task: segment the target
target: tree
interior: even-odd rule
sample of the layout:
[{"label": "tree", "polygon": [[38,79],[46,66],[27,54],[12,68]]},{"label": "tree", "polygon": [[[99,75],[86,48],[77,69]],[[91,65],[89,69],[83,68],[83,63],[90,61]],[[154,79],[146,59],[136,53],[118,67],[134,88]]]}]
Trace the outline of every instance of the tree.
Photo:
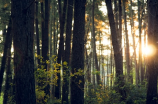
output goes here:
[{"label": "tree", "polygon": [[131,3],[130,9],[131,21],[130,19],[131,31],[133,42],[133,48],[134,52],[133,53],[135,66],[135,80],[137,86],[138,84],[138,80],[137,67],[136,53],[135,37],[135,35],[133,31],[134,31],[134,26],[133,13],[134,15],[132,8],[133,5],[131,4],[133,3],[132,0],[130,0],[130,5]]},{"label": "tree", "polygon": [[126,96],[126,93],[124,89],[122,89],[120,88],[124,86],[123,70],[123,65],[121,61],[120,61],[122,58],[122,54],[121,54],[122,52],[120,50],[120,46],[119,46],[117,38],[118,36],[115,23],[114,20],[114,15],[112,9],[112,5],[111,0],[105,0],[107,8],[109,21],[111,31],[112,43],[114,52],[114,56],[116,68],[116,79],[118,86],[117,90],[121,95],[122,96],[120,100],[125,100]]},{"label": "tree", "polygon": [[148,3],[148,45],[153,47],[153,51],[155,51],[153,55],[148,56],[148,78],[147,93],[146,104],[157,104],[157,77],[158,61],[157,47],[158,35],[158,28],[157,30],[158,24],[158,1],[156,0],[148,0],[147,5]]},{"label": "tree", "polygon": [[[49,70],[46,61],[47,63],[48,58],[49,60],[48,56],[49,52],[48,54],[49,46],[48,48],[49,44],[48,45],[49,41],[48,36],[49,38],[48,34],[49,36],[49,8],[50,8],[49,4],[49,0],[45,0],[45,17],[44,21],[45,19],[44,24],[44,34],[42,34],[42,56],[44,60],[43,59],[44,63],[45,64],[43,64],[45,69],[48,71]],[[45,88],[45,92],[48,96],[50,92],[49,91],[50,86],[48,83],[47,86]]]},{"label": "tree", "polygon": [[12,0],[12,9],[11,11],[13,27],[12,26],[13,32],[14,58],[14,69],[15,79],[16,97],[16,104],[36,104],[35,87],[34,68],[34,59],[33,48],[33,44],[34,38],[33,40],[34,34],[34,1],[30,0]]},{"label": "tree", "polygon": [[[8,44],[7,49],[6,53],[7,51],[7,61],[6,76],[5,86],[3,100],[3,104],[7,104],[8,99],[9,101],[9,96],[12,96],[11,89],[12,78],[11,65],[10,66],[11,58],[11,48],[12,40],[11,27],[12,23],[11,25],[11,19],[10,19],[7,31],[6,35],[6,39],[5,44]],[[6,49],[6,46],[5,47]]]},{"label": "tree", "polygon": [[127,25],[126,14],[125,5],[126,7],[126,2],[127,1],[123,0],[123,6],[124,20],[125,33],[126,39],[126,48],[125,52],[126,56],[126,67],[127,65],[126,69],[127,67],[127,72],[128,76],[127,78],[129,81],[130,77],[130,55],[129,51],[130,53],[129,46],[129,40],[128,36]]},{"label": "tree", "polygon": [[[6,62],[7,56],[7,52],[10,45],[11,39],[11,18],[8,26],[7,33],[6,32],[6,29],[4,29],[5,32],[3,33],[4,37],[6,34],[5,42],[4,47],[2,60],[1,64],[0,77],[0,92],[1,94],[3,80],[3,76],[5,69]],[[5,34],[5,35],[4,35],[4,34]]]},{"label": "tree", "polygon": [[[57,63],[59,63],[60,65],[61,61],[63,61],[64,57],[64,35],[63,37],[64,32],[65,20],[66,14],[67,0],[64,0],[63,12],[61,12],[61,0],[58,0],[58,3],[59,7],[58,5],[59,15],[60,29],[60,39],[58,53]],[[57,82],[58,86],[55,87],[55,97],[59,99],[61,95],[59,94],[61,93],[60,88],[60,82],[61,84],[60,78],[60,76],[61,78],[60,73],[57,73],[58,78]],[[61,68],[57,69],[60,70],[60,69]]]},{"label": "tree", "polygon": [[69,74],[70,66],[70,56],[71,42],[71,38],[72,34],[71,36],[72,32],[71,33],[72,29],[72,21],[73,7],[73,0],[68,0],[68,3],[67,10],[68,8],[67,13],[67,20],[66,24],[67,22],[66,27],[66,36],[65,49],[64,62],[65,60],[68,64],[68,68],[64,67],[63,70],[64,71],[66,75],[64,75],[64,81],[62,93],[62,103],[64,104],[64,100],[67,104],[68,102],[68,97],[69,85],[68,87],[69,83],[68,79],[70,72]]},{"label": "tree", "polygon": [[44,14],[44,13],[42,9],[44,8],[42,8],[43,2],[41,4],[41,11],[43,14],[42,15],[42,53],[43,61],[44,65],[43,63],[45,69],[47,70],[47,67],[46,60],[48,60],[48,40],[49,42],[48,37],[48,33],[49,27],[48,29],[49,23],[49,4],[48,0],[45,0],[45,19],[44,17],[43,13]]},{"label": "tree", "polygon": [[[74,10],[74,25],[73,38],[72,55],[72,63],[71,61],[72,74],[75,73],[75,69],[77,72],[79,69],[83,70],[84,68],[84,43],[85,27],[85,6],[86,0],[75,0],[74,3],[75,1]],[[84,104],[84,90],[83,92],[84,84],[84,77],[85,76],[81,75],[76,77],[74,75],[71,79],[71,104]],[[82,83],[79,83],[80,82]]]},{"label": "tree", "polygon": [[[40,51],[39,42],[39,29],[38,24],[39,26],[38,17],[38,1],[36,0],[36,8],[35,6],[36,14],[35,18],[36,30],[36,41],[37,51],[37,55],[40,55]],[[40,64],[40,59],[36,59],[38,60],[37,64]]]},{"label": "tree", "polygon": [[138,81],[142,82],[142,76],[141,78],[142,74],[142,47],[141,34],[141,30],[142,22],[140,16],[140,6],[141,8],[140,0],[138,0],[138,16],[139,30],[139,61],[138,65],[139,65],[140,76],[140,80]]}]

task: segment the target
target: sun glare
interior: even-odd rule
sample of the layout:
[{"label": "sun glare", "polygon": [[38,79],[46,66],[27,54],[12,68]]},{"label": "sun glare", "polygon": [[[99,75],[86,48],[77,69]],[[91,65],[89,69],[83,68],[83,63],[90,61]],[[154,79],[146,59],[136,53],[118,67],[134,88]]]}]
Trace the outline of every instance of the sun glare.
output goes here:
[{"label": "sun glare", "polygon": [[150,56],[154,55],[156,52],[156,47],[152,45],[147,45],[149,46],[144,47],[143,52],[145,55]]}]

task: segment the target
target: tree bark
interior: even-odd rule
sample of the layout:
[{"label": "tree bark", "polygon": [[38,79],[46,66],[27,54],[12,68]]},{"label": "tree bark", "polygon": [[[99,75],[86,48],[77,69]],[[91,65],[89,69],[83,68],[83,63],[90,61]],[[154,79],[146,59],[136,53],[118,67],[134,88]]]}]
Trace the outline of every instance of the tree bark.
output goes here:
[{"label": "tree bark", "polygon": [[3,34],[7,34],[6,35],[4,46],[3,55],[1,64],[0,77],[0,92],[1,94],[3,80],[3,76],[5,69],[6,62],[7,56],[7,52],[9,45],[10,41],[11,43],[11,37],[10,39],[11,35],[11,19],[10,19],[7,31],[7,33],[4,32]]},{"label": "tree bark", "polygon": [[9,36],[5,37],[9,39],[5,39],[9,41],[6,41],[8,45],[7,50],[7,61],[6,76],[5,86],[3,100],[3,104],[7,104],[8,99],[9,101],[9,96],[12,96],[12,92],[11,85],[10,85],[12,82],[12,75],[10,63],[11,61],[11,48],[12,40],[11,27],[12,23],[11,25],[11,19],[9,22],[7,33],[7,34]]},{"label": "tree bark", "polygon": [[[46,61],[49,60],[49,56],[48,58],[49,54],[49,38],[48,40],[49,34],[49,15],[50,9],[49,2],[50,4],[49,0],[45,0],[45,17],[44,21],[45,19],[44,25],[45,23],[44,27],[45,25],[44,29],[44,33],[46,34],[42,34],[42,38],[44,38],[42,42],[42,53],[44,64],[42,64],[46,67],[44,67],[48,72],[49,69],[47,64]],[[49,83],[45,83],[47,84],[44,90],[45,90],[46,95],[50,95],[50,90],[49,92],[50,84]],[[48,80],[48,79],[49,78],[45,79]]]},{"label": "tree bark", "polygon": [[132,0],[130,0],[131,7],[130,8],[131,20],[130,24],[131,22],[131,31],[133,42],[133,48],[134,52],[133,53],[135,66],[135,75],[136,87],[138,84],[138,80],[137,67],[136,53],[135,39],[134,25],[133,16],[133,12],[132,8],[133,4],[132,6]]},{"label": "tree bark", "polygon": [[[63,61],[64,57],[64,38],[63,33],[64,35],[64,30],[65,20],[66,14],[67,0],[64,0],[63,12],[61,12],[61,0],[58,0],[58,3],[59,7],[58,8],[59,12],[59,16],[60,30],[60,38],[59,45],[58,54],[57,63],[59,63],[60,65],[61,61]],[[59,99],[61,95],[60,96],[61,93],[60,86],[61,88],[60,84],[61,80],[60,75],[60,73],[57,74],[58,78],[57,83],[58,86],[55,87],[55,97]],[[58,71],[60,69],[59,67]]]},{"label": "tree bark", "polygon": [[138,0],[138,16],[139,30],[139,64],[138,62],[140,75],[139,79],[140,77],[139,81],[142,82],[141,75],[142,77],[141,73],[142,75],[141,71],[142,73],[142,47],[141,43],[142,45],[141,38],[141,29],[142,23],[140,17],[140,9],[141,5],[140,4],[140,0]]},{"label": "tree bark", "polygon": [[128,33],[127,28],[126,14],[125,8],[126,4],[125,6],[125,0],[123,1],[123,5],[124,19],[125,32],[126,40],[126,52],[125,50],[126,54],[125,52],[126,56],[126,61],[127,75],[127,79],[129,82],[130,78],[130,56],[129,43]]},{"label": "tree bark", "polygon": [[[72,55],[72,63],[71,61],[72,74],[73,74],[80,69],[84,72],[84,43],[85,27],[85,8],[86,0],[75,0],[74,3],[75,1],[74,16],[74,25],[73,38]],[[71,79],[71,104],[84,104],[84,75],[80,75],[79,77],[79,74],[76,78],[74,75]],[[79,83],[80,82],[82,83]]]},{"label": "tree bark", "polygon": [[157,53],[158,51],[157,45],[158,37],[158,28],[157,30],[158,24],[158,1],[156,0],[148,0],[148,28],[148,45],[151,46],[152,46],[154,52],[155,53],[149,56],[148,57],[148,78],[147,93],[146,104],[157,104],[157,77],[158,61],[158,57],[157,59],[158,55]]},{"label": "tree bark", "polygon": [[[35,20],[36,28],[36,41],[37,51],[37,55],[40,55],[40,51],[39,42],[39,31],[38,24],[39,26],[38,21],[38,1],[36,0],[36,16]],[[40,63],[40,59],[36,59],[38,60],[37,64],[39,65]]]},{"label": "tree bark", "polygon": [[105,0],[107,8],[109,21],[111,31],[112,43],[114,52],[114,56],[116,69],[116,78],[117,82],[115,83],[118,83],[118,87],[117,90],[121,95],[122,96],[120,100],[121,100],[121,101],[126,99],[126,93],[124,89],[122,89],[120,88],[124,86],[123,70],[123,65],[121,61],[120,60],[122,59],[122,55],[120,49],[120,47],[118,43],[117,37],[118,35],[116,31],[116,26],[114,20],[114,15],[112,9],[112,5],[111,0]]},{"label": "tree bark", "polygon": [[67,17],[66,32],[66,38],[65,47],[66,45],[65,50],[65,51],[64,55],[65,53],[64,61],[68,62],[67,63],[67,66],[69,67],[64,67],[63,71],[64,71],[66,75],[64,75],[64,79],[63,83],[64,82],[63,86],[62,99],[62,104],[68,104],[68,99],[69,85],[69,79],[68,81],[69,76],[70,72],[69,74],[70,68],[70,57],[71,43],[71,38],[72,34],[71,36],[72,32],[71,34],[72,28],[72,22],[73,8],[73,0],[68,0],[68,5],[67,10],[68,8],[67,13]]},{"label": "tree bark", "polygon": [[34,30],[34,1],[30,0],[12,0],[12,11],[11,11],[13,27],[12,26],[13,34],[14,52],[14,68],[15,80],[16,98],[16,104],[36,104],[35,87],[34,68],[34,59],[33,48],[33,44],[34,38],[33,40]]}]

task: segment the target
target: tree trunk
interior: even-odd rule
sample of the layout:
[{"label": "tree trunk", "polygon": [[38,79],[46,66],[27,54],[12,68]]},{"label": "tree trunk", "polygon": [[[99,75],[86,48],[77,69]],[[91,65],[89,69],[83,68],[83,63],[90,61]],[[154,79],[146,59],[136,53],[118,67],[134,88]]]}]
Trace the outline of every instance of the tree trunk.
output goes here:
[{"label": "tree trunk", "polygon": [[[79,71],[79,69],[83,71],[84,73],[84,43],[85,27],[85,8],[86,0],[75,0],[74,17],[74,25],[73,38],[72,55],[72,63],[71,61],[72,74],[73,74],[78,71]],[[79,77],[79,74],[76,78],[74,75],[71,79],[71,104],[84,104],[84,75],[80,75]]]},{"label": "tree trunk", "polygon": [[139,81],[142,82],[141,76],[142,72],[141,74],[142,68],[142,48],[141,43],[142,45],[141,40],[141,26],[142,22],[141,24],[140,13],[140,9],[141,5],[140,4],[140,0],[138,0],[138,16],[139,30],[139,64],[138,62],[140,75],[139,79],[140,77]]},{"label": "tree trunk", "polygon": [[12,75],[10,63],[11,61],[11,47],[12,41],[11,26],[11,19],[9,22],[7,33],[8,36],[5,37],[9,39],[6,39],[6,43],[8,44],[7,50],[7,54],[8,58],[7,56],[7,61],[6,76],[5,86],[3,100],[3,104],[8,104],[7,101],[9,100],[9,96],[12,96],[11,90],[12,91],[10,83],[11,85],[12,81]]},{"label": "tree trunk", "polygon": [[[121,0],[119,0],[119,34],[118,39],[119,37],[119,42],[121,53],[122,55],[122,5]],[[123,59],[119,60],[123,63]]]},{"label": "tree trunk", "polygon": [[68,62],[67,63],[68,68],[66,67],[63,68],[63,72],[65,72],[64,78],[63,80],[64,84],[63,82],[62,98],[62,104],[68,104],[68,100],[69,84],[69,79],[68,81],[69,76],[70,72],[69,74],[70,68],[70,52],[71,46],[70,48],[71,44],[71,38],[72,34],[71,36],[72,32],[71,34],[72,28],[72,23],[73,7],[73,0],[68,0],[68,4],[67,17],[66,32],[66,38],[65,47],[66,45],[65,50],[65,51],[64,55],[65,53],[64,61]]},{"label": "tree trunk", "polygon": [[[43,59],[44,62],[44,66],[46,67],[44,67],[48,72],[49,68],[48,70],[48,66],[46,62],[48,59],[49,61],[49,56],[48,58],[49,54],[49,38],[48,40],[49,34],[49,11],[50,9],[49,2],[50,4],[49,0],[45,0],[45,20],[44,25],[45,23],[44,27],[45,25],[44,29],[44,33],[46,34],[42,34],[42,38],[44,38],[42,42],[42,54],[44,61]],[[45,83],[47,84],[45,88],[44,88],[46,95],[50,95],[50,91],[49,90],[50,86],[49,83]],[[49,78],[45,79],[48,80],[48,79]]]},{"label": "tree trunk", "polygon": [[[60,65],[61,61],[63,61],[64,57],[64,38],[63,33],[64,35],[64,30],[65,20],[66,14],[67,0],[64,0],[63,12],[61,12],[61,0],[58,0],[58,5],[59,5],[58,9],[59,11],[59,15],[60,29],[60,38],[59,45],[58,54],[57,63],[59,63]],[[60,84],[61,82],[60,73],[57,74],[58,78],[57,83],[58,86],[55,87],[55,97],[59,99],[61,95],[60,96],[61,92],[61,91],[60,87],[61,88]],[[60,69],[59,67],[58,71]]]},{"label": "tree trunk", "polygon": [[[36,28],[36,41],[37,51],[37,55],[40,55],[40,51],[39,42],[39,31],[38,24],[39,26],[38,21],[38,1],[36,0],[36,16],[35,20]],[[37,61],[38,66],[40,63],[40,59],[37,58],[38,62]]]},{"label": "tree trunk", "polygon": [[34,59],[33,48],[33,44],[34,38],[33,40],[34,34],[34,1],[30,0],[12,0],[12,11],[11,11],[13,27],[13,34],[14,52],[14,68],[15,80],[16,98],[16,104],[36,104],[35,87],[34,68]]},{"label": "tree trunk", "polygon": [[148,57],[148,78],[147,93],[146,104],[157,104],[157,77],[158,61],[157,47],[158,35],[158,28],[157,30],[158,24],[158,1],[156,0],[148,0],[148,28],[148,45],[151,46],[152,46],[154,52],[155,53],[149,56]]},{"label": "tree trunk", "polygon": [[[114,0],[114,7],[115,15],[115,19],[116,29],[118,33],[118,7],[117,0]],[[118,39],[119,41],[119,38]]]},{"label": "tree trunk", "polygon": [[[92,39],[93,49],[93,64],[94,72],[95,70],[100,71],[98,66],[98,62],[96,50],[96,42],[95,33],[95,29],[94,16],[95,4],[95,0],[93,0],[92,11],[92,37],[93,41]],[[96,79],[98,85],[100,82],[100,75],[98,74],[96,74]]]},{"label": "tree trunk", "polygon": [[109,88],[109,62],[108,64],[109,58],[107,54],[107,58],[106,61],[107,61],[106,65],[107,69],[106,67],[107,72],[105,73],[107,73],[106,77],[107,79],[106,80],[106,84]]},{"label": "tree trunk", "polygon": [[113,48],[114,52],[114,56],[116,69],[116,74],[117,82],[115,82],[119,85],[118,86],[117,90],[121,95],[122,96],[120,100],[121,100],[121,101],[126,99],[126,93],[124,89],[122,89],[120,88],[124,86],[123,70],[123,65],[121,61],[120,60],[122,59],[122,55],[120,49],[120,47],[118,43],[117,37],[118,35],[116,31],[116,27],[114,26],[116,26],[114,21],[114,17],[113,13],[112,8],[111,0],[105,0],[107,7],[109,22],[111,31],[112,41]]},{"label": "tree trunk", "polygon": [[130,78],[130,55],[129,51],[130,53],[129,48],[129,43],[128,34],[127,27],[126,14],[125,8],[126,4],[125,6],[125,0],[123,1],[123,5],[124,19],[125,32],[126,40],[126,52],[125,50],[126,54],[125,52],[126,56],[126,60],[127,74],[127,79],[129,82]]},{"label": "tree trunk", "polygon": [[3,80],[3,76],[5,69],[6,62],[7,56],[7,52],[9,45],[9,44],[11,41],[11,19],[10,19],[7,31],[7,33],[4,32],[3,34],[6,34],[5,43],[4,44],[4,48],[2,60],[1,64],[0,77],[0,95],[1,93]]},{"label": "tree trunk", "polygon": [[[134,26],[133,15],[132,4],[132,0],[130,0],[131,7],[130,7],[131,21],[131,31],[133,42],[133,48],[134,52],[133,53],[135,66],[135,77],[136,85],[138,85],[138,80],[137,67],[136,53],[135,39],[135,35]],[[134,32],[133,33],[133,31],[134,31]]]}]

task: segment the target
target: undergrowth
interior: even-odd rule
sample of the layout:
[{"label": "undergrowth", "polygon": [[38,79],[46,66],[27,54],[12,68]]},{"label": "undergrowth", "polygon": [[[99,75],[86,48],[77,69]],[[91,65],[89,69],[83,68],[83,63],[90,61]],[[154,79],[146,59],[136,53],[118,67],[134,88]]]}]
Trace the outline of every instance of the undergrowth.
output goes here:
[{"label": "undergrowth", "polygon": [[[116,91],[116,87],[117,85],[110,87],[107,86],[102,84],[96,85],[94,85],[90,83],[87,85],[89,86],[84,89],[85,90],[84,103],[87,104],[145,104],[146,98],[146,87],[142,85],[137,86],[130,83],[126,82],[123,88],[126,92],[126,97],[124,101],[121,101],[121,94]],[[57,86],[57,82],[58,78],[57,74],[61,72],[60,71],[59,69],[61,66],[60,64],[56,63],[57,57],[53,55],[51,60],[53,60],[52,64],[50,64],[50,62],[48,59],[46,62],[47,65],[52,65],[52,66],[53,70],[46,70],[43,65],[39,65],[36,71],[35,70],[36,88],[36,100],[37,104],[61,104],[61,99],[50,98],[50,96],[46,94],[44,89],[45,89],[48,84],[53,86]],[[70,75],[67,75],[67,72],[63,72],[63,76],[61,77],[65,78],[66,77],[69,82],[69,80],[71,77],[75,77],[84,75],[84,74],[83,70],[79,69],[74,73],[70,73]],[[3,100],[3,94],[1,94],[0,99],[0,104],[2,104]],[[63,67],[70,68],[67,66],[67,62],[63,62]],[[41,60],[41,64],[42,62],[42,57],[38,56],[36,56],[37,58]],[[79,84],[83,82],[79,80],[80,81],[75,83]]]},{"label": "undergrowth", "polygon": [[91,84],[89,85],[89,89],[87,94],[85,96],[85,104],[145,104],[146,98],[146,90],[145,86],[141,85],[138,87],[137,87],[134,85],[130,83],[126,83],[124,86],[124,90],[126,91],[126,97],[124,101],[120,101],[121,97],[120,93],[116,92],[115,87],[115,86],[109,88],[109,87],[101,85],[101,84],[98,86],[94,88],[95,87]]}]

